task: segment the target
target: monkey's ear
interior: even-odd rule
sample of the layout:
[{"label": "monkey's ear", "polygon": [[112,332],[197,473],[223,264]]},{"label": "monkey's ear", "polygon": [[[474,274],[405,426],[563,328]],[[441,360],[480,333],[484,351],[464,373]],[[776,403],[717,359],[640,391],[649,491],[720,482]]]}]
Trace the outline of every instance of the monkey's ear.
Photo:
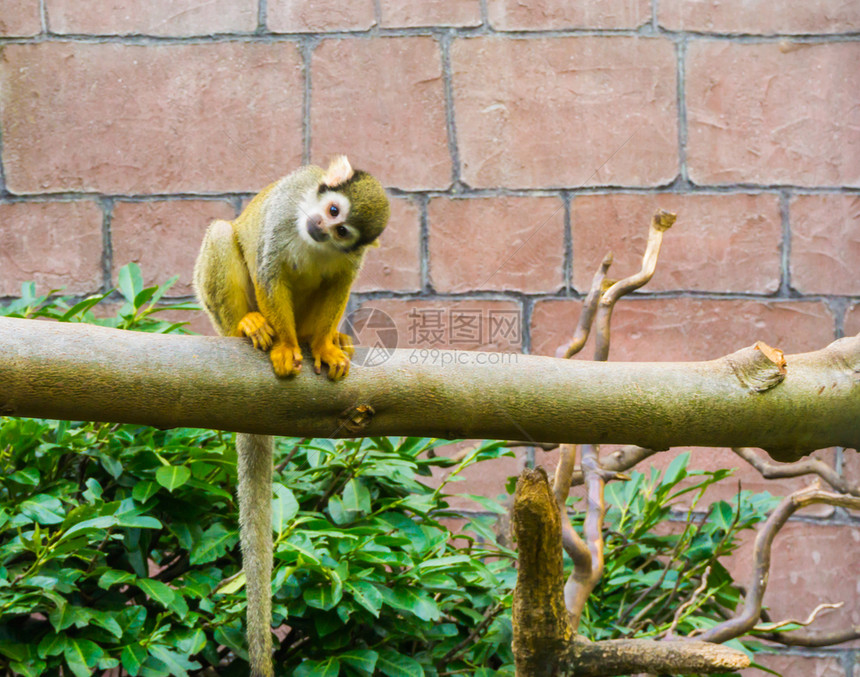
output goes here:
[{"label": "monkey's ear", "polygon": [[354,172],[346,156],[344,155],[339,155],[334,157],[331,161],[322,182],[328,187],[333,188],[342,184],[349,180],[353,176]]}]

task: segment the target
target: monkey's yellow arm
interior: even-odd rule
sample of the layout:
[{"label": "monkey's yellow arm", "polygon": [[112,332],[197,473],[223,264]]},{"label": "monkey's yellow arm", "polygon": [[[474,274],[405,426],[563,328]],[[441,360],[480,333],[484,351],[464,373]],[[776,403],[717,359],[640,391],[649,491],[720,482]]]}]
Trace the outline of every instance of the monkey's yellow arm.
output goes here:
[{"label": "monkey's yellow arm", "polygon": [[299,336],[303,339],[307,339],[310,345],[316,373],[320,373],[323,361],[328,365],[328,377],[333,380],[338,380],[346,376],[349,372],[350,361],[347,352],[352,353],[352,347],[347,338],[337,331],[348,301],[350,288],[355,274],[350,270],[336,276],[327,284],[322,286],[315,294],[312,309],[304,319],[299,329]]}]

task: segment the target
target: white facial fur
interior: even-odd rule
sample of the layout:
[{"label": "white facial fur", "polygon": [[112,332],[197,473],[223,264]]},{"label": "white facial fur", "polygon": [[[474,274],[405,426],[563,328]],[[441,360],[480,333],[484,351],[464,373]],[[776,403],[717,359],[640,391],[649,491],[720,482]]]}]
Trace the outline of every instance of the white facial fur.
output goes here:
[{"label": "white facial fur", "polygon": [[350,225],[346,223],[349,214],[350,206],[348,198],[340,192],[326,191],[320,194],[315,187],[309,191],[299,205],[299,217],[298,232],[301,239],[313,252],[334,254],[347,252],[359,237],[359,233]]}]

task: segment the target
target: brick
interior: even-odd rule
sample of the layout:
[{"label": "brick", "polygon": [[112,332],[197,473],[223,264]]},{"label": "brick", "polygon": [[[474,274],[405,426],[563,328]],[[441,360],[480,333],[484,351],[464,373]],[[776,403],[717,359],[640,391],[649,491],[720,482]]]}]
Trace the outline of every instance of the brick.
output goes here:
[{"label": "brick", "polygon": [[[819,349],[832,342],[834,334],[834,320],[825,303],[808,301],[770,302],[734,299],[662,298],[652,299],[626,298],[618,302],[613,314],[610,361],[694,361],[715,359],[761,340],[784,351],[788,354]],[[567,343],[573,334],[581,306],[580,301],[546,300],[535,303],[531,324],[532,354],[554,355],[558,347]],[[593,340],[591,336],[589,343],[576,358],[591,359]]]},{"label": "brick", "polygon": [[477,26],[482,24],[480,0],[413,0],[405,2],[401,0],[380,0],[382,27],[454,26]]},{"label": "brick", "polygon": [[856,303],[847,310],[844,323],[844,336],[855,336],[860,333],[860,303]]},{"label": "brick", "polygon": [[227,42],[188,45],[174,44],[143,45],[47,42],[4,46],[0,67],[0,121],[2,125],[7,188],[14,193],[85,191],[132,194],[209,191],[256,191],[302,163],[302,89],[301,60],[295,44]]},{"label": "brick", "polygon": [[410,190],[444,188],[451,184],[451,158],[448,150],[441,60],[438,44],[431,37],[387,37],[364,40],[325,39],[314,52],[312,62],[311,152],[315,162],[324,163],[332,154],[347,153],[355,165],[373,173],[386,185]]},{"label": "brick", "polygon": [[0,0],[0,36],[32,36],[41,32],[41,20],[38,0]]},{"label": "brick", "polygon": [[539,0],[535,2],[524,3],[518,0],[488,0],[488,17],[491,25],[498,30],[541,30],[586,28],[603,29],[613,29],[636,28],[651,21],[650,3],[645,0],[613,0],[609,1],[589,0],[574,3],[563,0]]},{"label": "brick", "polygon": [[692,195],[658,194],[620,194],[575,196],[571,204],[574,287],[587,294],[593,275],[608,250],[613,252],[613,263],[608,274],[614,279],[620,279],[639,271],[646,244],[650,219],[658,208],[678,213],[678,220],[664,237],[656,273],[642,291],[690,290],[722,292],[744,292],[773,293],[780,287],[782,227],[777,196],[772,194],[746,194]]},{"label": "brick", "polygon": [[[845,672],[838,657],[766,654],[761,652],[755,654],[755,662],[767,668],[784,677],[845,677]],[[769,674],[757,668],[749,668],[738,673],[742,677],[764,677]]]},{"label": "brick", "polygon": [[860,18],[860,7],[855,3],[847,3],[841,0],[825,0],[814,3],[800,3],[789,0],[725,0],[721,2],[691,2],[684,0],[662,0],[659,5],[658,21],[660,25],[671,30],[743,34],[813,34],[847,32],[856,31]]},{"label": "brick", "polygon": [[431,300],[375,299],[361,303],[361,308],[365,312],[375,308],[390,317],[397,331],[396,347],[400,349],[415,350],[417,358],[430,365],[436,357],[434,350],[486,351],[517,353],[522,350],[521,309],[518,303],[507,301],[485,300]]},{"label": "brick", "polygon": [[687,155],[691,180],[701,184],[721,184],[736,183],[815,185],[860,185],[860,155],[856,151],[856,134],[852,120],[857,120],[860,86],[860,44],[854,42],[815,44],[763,43],[758,44],[703,40],[691,43],[687,54],[686,93],[688,128]]},{"label": "brick", "polygon": [[364,265],[353,287],[354,291],[418,291],[421,287],[420,262],[420,209],[412,200],[400,198],[390,198],[392,211],[389,223],[379,241],[379,247],[371,247],[366,254]]},{"label": "brick", "polygon": [[472,290],[513,290],[527,292],[556,291],[564,284],[563,268],[564,254],[564,209],[562,201],[555,197],[498,197],[460,199],[436,198],[431,200],[428,207],[430,276],[433,287],[438,291],[457,292]]},{"label": "brick", "polygon": [[180,296],[193,294],[191,283],[193,267],[205,230],[212,219],[232,219],[235,215],[235,208],[227,201],[181,200],[177,201],[117,202],[114,207],[111,222],[111,232],[113,256],[112,278],[116,281],[119,268],[132,261],[140,264],[146,285],[162,284],[173,275],[180,275],[179,281],[168,292],[170,296]]},{"label": "brick", "polygon": [[270,31],[287,33],[295,32],[350,31],[366,30],[375,25],[376,20],[373,0],[354,0],[348,3],[337,0],[269,0],[267,7],[267,24]]},{"label": "brick", "polygon": [[35,281],[38,294],[64,287],[65,294],[93,293],[101,289],[103,283],[102,270],[103,239],[102,232],[102,212],[96,203],[90,200],[64,202],[0,203],[0,296],[19,296],[21,282]]},{"label": "brick", "polygon": [[[813,631],[827,632],[844,629],[848,625],[860,625],[860,593],[857,582],[857,563],[860,559],[860,527],[789,522],[775,537],[772,552],[772,565],[764,602],[774,620],[806,618],[817,605],[824,602],[845,602],[842,608],[819,615],[812,627]],[[749,539],[724,563],[737,581],[748,582],[752,568],[753,539]]]},{"label": "brick", "polygon": [[569,37],[522,39],[481,37],[456,40],[451,47],[454,107],[463,181],[474,187],[537,188],[592,185],[657,185],[671,181],[678,174],[674,45],[663,39],[620,37]]},{"label": "brick", "polygon": [[212,0],[202,3],[197,0],[112,0],[108,2],[89,3],[72,0],[47,0],[45,5],[50,29],[53,33],[68,34],[138,34],[168,36],[175,36],[254,31],[257,26],[257,3],[253,0]]},{"label": "brick", "polygon": [[860,295],[860,281],[856,272],[860,269],[860,197],[844,194],[829,195],[805,195],[795,196],[790,203],[791,239],[791,253],[790,257],[791,283],[794,288],[805,293]]}]

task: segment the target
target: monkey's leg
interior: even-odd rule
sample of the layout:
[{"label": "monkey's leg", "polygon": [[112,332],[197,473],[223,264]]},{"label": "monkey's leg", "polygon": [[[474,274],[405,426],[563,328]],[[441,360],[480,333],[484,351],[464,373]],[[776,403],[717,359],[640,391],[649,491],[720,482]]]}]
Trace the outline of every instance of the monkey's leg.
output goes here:
[{"label": "monkey's leg", "polygon": [[224,336],[240,336],[243,332],[240,325],[245,317],[255,308],[253,290],[249,274],[237,242],[230,222],[219,220],[212,222],[207,230],[195,265],[193,279],[197,294],[204,308],[218,333]]},{"label": "monkey's leg", "polygon": [[238,484],[240,537],[244,571],[246,578],[247,612],[247,634],[251,672],[251,677],[273,677],[271,626],[271,578],[273,553],[271,511],[272,489],[272,465],[273,437],[267,436],[236,434],[236,444],[238,463]]},{"label": "monkey's leg", "polygon": [[328,365],[328,377],[333,380],[338,380],[348,375],[350,364],[349,355],[354,352],[351,339],[337,330],[347,304],[352,278],[345,274],[332,280],[329,286],[317,293],[312,303],[313,313],[306,318],[300,329],[300,335],[309,337],[315,372],[320,374],[322,362]]},{"label": "monkey's leg", "polygon": [[258,301],[262,314],[274,326],[275,340],[270,352],[270,357],[276,376],[285,377],[296,375],[301,369],[303,357],[299,344],[296,331],[291,290],[282,283],[276,282],[272,286],[272,297],[266,297],[262,291],[262,286],[258,285]]}]

